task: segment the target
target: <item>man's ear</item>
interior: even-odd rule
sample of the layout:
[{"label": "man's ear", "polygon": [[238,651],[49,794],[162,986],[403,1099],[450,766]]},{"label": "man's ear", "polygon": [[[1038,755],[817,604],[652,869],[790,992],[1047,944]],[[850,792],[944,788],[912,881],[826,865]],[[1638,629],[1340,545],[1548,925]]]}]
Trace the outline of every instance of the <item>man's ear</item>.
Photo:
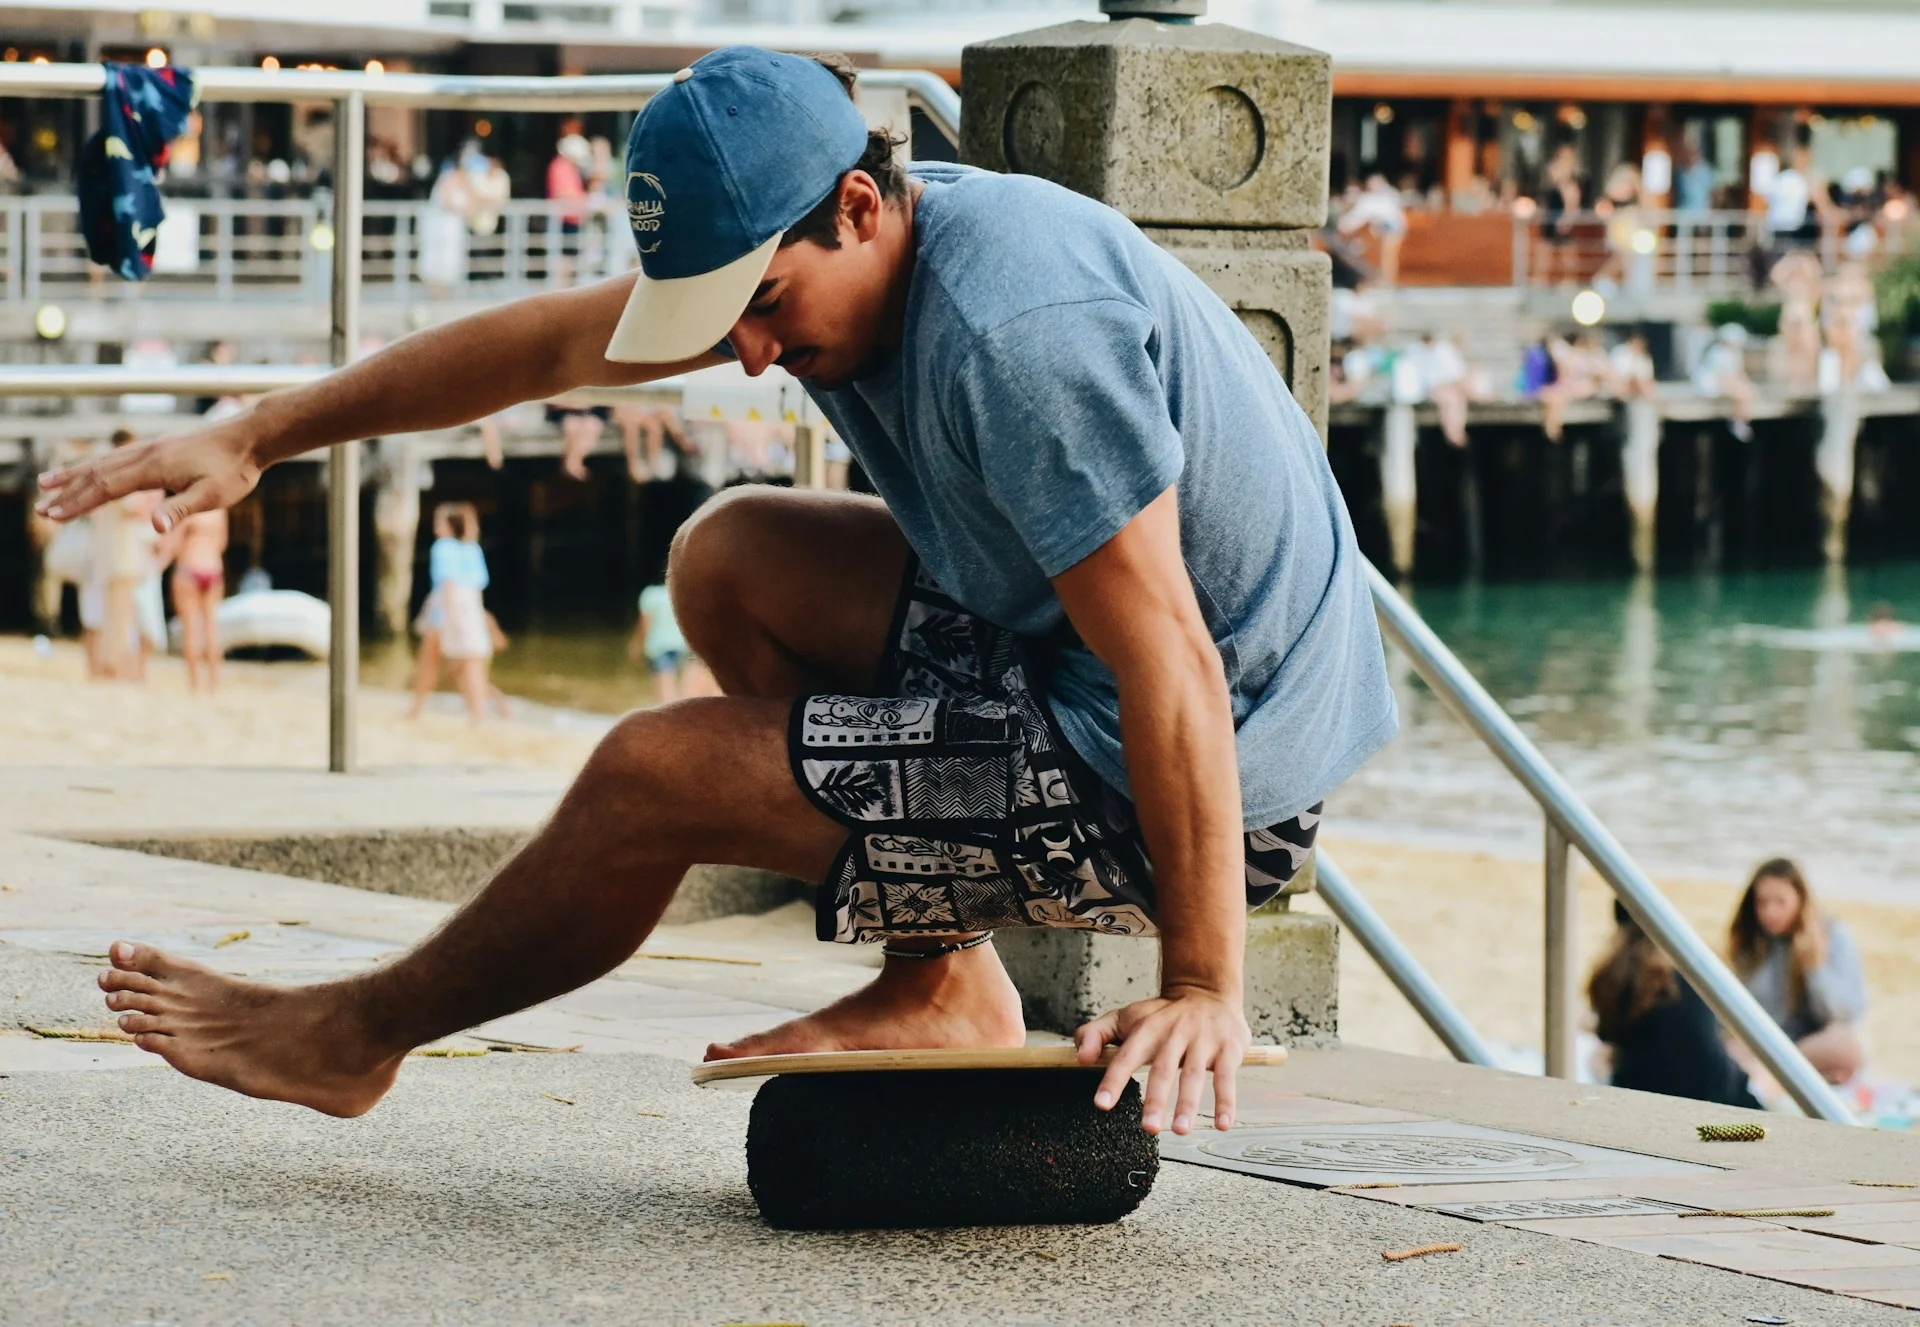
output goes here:
[{"label": "man's ear", "polygon": [[849,230],[854,241],[861,243],[871,242],[879,233],[884,205],[877,183],[866,172],[855,169],[842,178],[840,189],[841,224],[844,230]]}]

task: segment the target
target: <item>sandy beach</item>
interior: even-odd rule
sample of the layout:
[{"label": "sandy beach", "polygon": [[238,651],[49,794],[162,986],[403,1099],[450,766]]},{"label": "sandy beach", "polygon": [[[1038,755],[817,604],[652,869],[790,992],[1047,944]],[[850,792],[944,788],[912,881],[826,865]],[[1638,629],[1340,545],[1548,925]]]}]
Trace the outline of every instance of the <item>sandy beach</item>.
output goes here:
[{"label": "sandy beach", "polygon": [[[230,664],[218,695],[192,695],[178,660],[157,659],[145,688],[88,683],[78,648],[62,642],[43,654],[21,637],[0,637],[0,763],[19,766],[198,765],[324,768],[327,744],[325,670],[317,664]],[[1515,1048],[1540,1045],[1542,917],[1539,861],[1510,853],[1442,848],[1343,833],[1336,818],[1322,841],[1483,1034]],[[573,770],[583,762],[609,718],[515,702],[516,718],[471,726],[448,694],[417,721],[403,718],[406,696],[397,690],[369,686],[361,695],[360,747],[366,767],[507,765]],[[1833,898],[1826,905],[1851,925],[1866,960],[1872,1003],[1866,1026],[1874,1075],[1920,1081],[1920,1028],[1902,1014],[1920,999],[1920,908]],[[1356,944],[1346,943],[1342,954],[1341,1029],[1349,1041],[1410,1053],[1444,1055],[1440,1045]],[[1741,880],[1662,875],[1659,882],[1709,942],[1719,947]],[[1596,958],[1611,932],[1608,890],[1583,869],[1579,939],[1586,963]]]}]

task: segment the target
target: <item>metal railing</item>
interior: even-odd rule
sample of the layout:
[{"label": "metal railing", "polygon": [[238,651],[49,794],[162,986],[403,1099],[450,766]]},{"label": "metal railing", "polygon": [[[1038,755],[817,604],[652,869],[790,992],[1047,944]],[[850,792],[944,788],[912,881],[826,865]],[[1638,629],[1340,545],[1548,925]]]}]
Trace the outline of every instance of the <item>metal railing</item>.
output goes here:
[{"label": "metal railing", "polygon": [[[365,114],[368,104],[494,111],[551,111],[634,110],[670,83],[671,75],[614,75],[559,77],[487,77],[209,67],[195,70],[197,97],[203,101],[287,102],[329,100],[335,103],[329,287],[331,298],[331,361],[337,367],[350,363],[359,345],[364,219]],[[358,616],[351,608],[359,603],[358,530],[358,446],[343,442],[329,452],[328,601],[334,607],[329,658],[329,769],[348,773],[357,766]],[[16,97],[86,96],[101,92],[107,75],[100,64],[37,64],[0,62],[0,95]],[[931,72],[879,70],[861,74],[866,87],[901,90],[951,142],[958,142],[960,112],[959,94]],[[79,381],[66,394],[97,394]],[[26,244],[10,239],[10,254],[25,254]]]},{"label": "metal railing", "polygon": [[[1417,674],[1509,770],[1541,808],[1545,822],[1545,1070],[1551,1076],[1572,1077],[1580,993],[1575,934],[1576,895],[1568,851],[1577,848],[1684,977],[1811,1117],[1851,1124],[1854,1118],[1823,1078],[1520,729],[1383,575],[1366,565],[1376,613],[1386,636],[1408,656]],[[1406,954],[1375,919],[1371,928],[1364,917],[1348,926],[1457,1057],[1483,1063],[1457,1046],[1459,1015]],[[1329,906],[1354,893],[1335,868]]]},{"label": "metal railing", "polygon": [[[0,197],[0,300],[30,304],[67,297],[112,302],[184,300],[318,303],[328,297],[334,235],[328,222],[332,209],[327,190],[307,199],[167,198],[153,274],[144,283],[122,283],[88,260],[72,197],[52,195]],[[492,300],[601,279],[631,269],[636,259],[622,209],[608,200],[516,199],[501,205],[495,227],[476,234],[462,221],[453,233],[432,223],[444,214],[428,200],[368,200],[363,207],[362,301],[402,304],[425,297]],[[579,233],[568,234],[561,223],[578,219]]]},{"label": "metal railing", "polygon": [[1495,1055],[1471,1024],[1349,880],[1323,846],[1315,851],[1315,890],[1348,933],[1358,941],[1456,1059],[1482,1067],[1498,1067]]},{"label": "metal railing", "polygon": [[[1780,238],[1768,230],[1764,213],[1730,210],[1680,212],[1668,209],[1634,208],[1606,215],[1586,210],[1549,219],[1537,211],[1513,213],[1512,283],[1519,290],[1608,281],[1630,293],[1732,294],[1752,290],[1754,278],[1750,257],[1755,249],[1774,255]],[[1818,235],[1793,241],[1815,255],[1830,275],[1846,255],[1844,229],[1835,222],[1820,225]],[[1881,218],[1875,253],[1898,253],[1906,240],[1902,220]]]}]

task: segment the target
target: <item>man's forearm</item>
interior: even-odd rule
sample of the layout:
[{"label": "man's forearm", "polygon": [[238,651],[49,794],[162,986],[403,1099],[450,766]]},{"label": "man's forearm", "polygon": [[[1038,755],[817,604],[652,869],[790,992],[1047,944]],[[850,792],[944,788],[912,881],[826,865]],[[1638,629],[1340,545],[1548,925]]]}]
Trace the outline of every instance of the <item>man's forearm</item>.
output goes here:
[{"label": "man's forearm", "polygon": [[1132,792],[1144,842],[1154,865],[1164,993],[1198,987],[1237,1001],[1242,988],[1245,923],[1244,849],[1240,796],[1230,703],[1217,650],[1207,638],[1188,639],[1183,635],[1178,644],[1153,650],[1119,667],[1120,717]]},{"label": "man's forearm", "polygon": [[615,364],[604,359],[604,350],[631,287],[631,279],[617,279],[584,288],[529,297],[413,334],[315,383],[266,395],[233,423],[247,431],[260,466],[346,440],[458,426],[523,401],[543,399],[583,385],[618,385],[650,381],[708,361],[671,365]]}]

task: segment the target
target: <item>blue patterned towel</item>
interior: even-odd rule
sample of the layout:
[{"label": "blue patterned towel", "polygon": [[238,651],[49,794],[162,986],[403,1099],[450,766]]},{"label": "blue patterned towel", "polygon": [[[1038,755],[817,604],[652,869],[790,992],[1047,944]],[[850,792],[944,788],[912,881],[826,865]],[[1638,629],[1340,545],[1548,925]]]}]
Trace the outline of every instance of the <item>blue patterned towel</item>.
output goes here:
[{"label": "blue patterned towel", "polygon": [[88,140],[81,152],[78,184],[80,223],[91,260],[130,280],[143,280],[149,275],[157,232],[164,212],[153,169],[166,163],[169,144],[185,130],[190,111],[197,103],[196,81],[189,69],[128,64],[106,64],[102,128]]}]

